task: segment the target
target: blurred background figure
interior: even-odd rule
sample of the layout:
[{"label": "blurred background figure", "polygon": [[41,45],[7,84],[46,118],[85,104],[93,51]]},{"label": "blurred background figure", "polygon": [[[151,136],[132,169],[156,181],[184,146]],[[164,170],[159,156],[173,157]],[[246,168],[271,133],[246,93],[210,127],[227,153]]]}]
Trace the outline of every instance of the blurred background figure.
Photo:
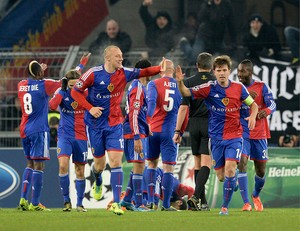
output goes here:
[{"label": "blurred background figure", "polygon": [[56,112],[50,112],[48,115],[48,120],[50,131],[50,147],[57,147],[57,143],[58,129],[59,125],[60,115],[59,113],[55,111]]},{"label": "blurred background figure", "polygon": [[[21,107],[20,106],[20,102],[17,96],[15,96],[8,98],[7,101],[4,101],[1,108],[1,130],[2,132],[6,131],[8,132],[19,131],[19,127],[22,115]],[[0,146],[7,147],[20,147],[21,145],[20,138],[18,137],[16,138],[1,138]]]},{"label": "blurred background figure", "polygon": [[295,127],[293,127],[292,122],[288,122],[290,123],[287,123],[287,127],[283,135],[279,137],[279,146],[282,147],[296,147],[298,146],[299,138],[299,133]]},{"label": "blurred background figure", "polygon": [[[200,7],[198,14],[198,21],[199,25],[196,38],[192,47],[188,42],[188,40],[182,39],[180,43],[180,49],[184,52],[184,56],[192,63],[196,60],[199,53],[203,52],[218,53],[222,53],[226,47],[230,47],[230,49],[235,49],[236,47],[237,40],[234,15],[233,8],[230,1],[226,0],[209,0],[203,2]],[[225,37],[227,30],[229,34],[231,43],[229,45],[225,45]]]},{"label": "blurred background figure", "polygon": [[258,60],[260,56],[266,56],[274,59],[278,59],[280,54],[279,54],[281,50],[281,46],[279,38],[275,28],[271,25],[265,22],[261,16],[257,14],[253,14],[250,18],[248,23],[246,32],[244,33],[243,40],[243,45],[246,49],[245,54],[246,58]]},{"label": "blurred background figure", "polygon": [[146,29],[145,40],[146,46],[150,49],[149,54],[150,57],[159,57],[159,60],[174,47],[174,32],[173,25],[171,17],[169,13],[165,11],[158,11],[154,18],[150,13],[148,7],[153,4],[153,0],[144,0],[142,4],[139,9],[139,13],[142,20],[144,24]]},{"label": "blurred background figure", "polygon": [[300,29],[295,27],[289,26],[288,26],[284,29],[284,33],[286,40],[287,43],[290,48],[292,55],[291,65],[294,66],[299,66],[299,43],[300,33]]},{"label": "blurred background figure", "polygon": [[[129,34],[120,30],[120,28],[118,22],[113,19],[111,19],[107,21],[106,26],[106,31],[100,32],[97,38],[91,43],[89,47],[89,51],[93,54],[99,55],[100,53],[101,57],[103,53],[105,48],[110,45],[114,45],[119,47],[123,53],[124,54],[125,54],[129,51],[130,51],[132,44],[132,40]],[[123,64],[124,65],[128,65],[128,60],[124,59]]]}]

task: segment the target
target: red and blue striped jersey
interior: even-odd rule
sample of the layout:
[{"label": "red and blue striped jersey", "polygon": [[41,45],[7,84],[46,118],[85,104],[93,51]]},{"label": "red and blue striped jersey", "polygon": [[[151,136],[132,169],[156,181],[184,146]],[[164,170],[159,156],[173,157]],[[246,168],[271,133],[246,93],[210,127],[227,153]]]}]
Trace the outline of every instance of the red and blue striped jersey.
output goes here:
[{"label": "red and blue striped jersey", "polygon": [[49,96],[53,95],[56,90],[61,86],[61,81],[55,81],[50,79],[36,80],[29,78],[27,80],[23,80],[18,83],[18,99],[19,97],[22,113],[22,117],[20,127],[20,137],[23,138],[31,134],[45,131],[45,132],[49,131],[48,118],[49,105],[48,107]]},{"label": "red and blue striped jersey", "polygon": [[[276,104],[274,100],[273,95],[270,89],[264,82],[260,81],[252,80],[251,84],[248,86],[245,85],[248,90],[253,98],[255,102],[258,106],[258,110],[265,110],[269,116],[271,114],[276,110]],[[243,104],[241,108],[241,121],[243,128],[243,137],[253,139],[266,139],[271,138],[267,118],[259,119],[256,120],[255,128],[253,130],[249,130],[248,126],[248,122],[244,119],[250,116],[250,111],[249,106]]]},{"label": "red and blue striped jersey", "polygon": [[207,107],[209,111],[209,137],[219,140],[226,140],[231,139],[238,138],[242,137],[242,126],[240,120],[240,109],[242,102],[248,98],[249,94],[246,88],[241,83],[229,80],[229,85],[225,87],[220,86],[217,81],[210,81],[204,84],[190,88],[193,99],[204,98]]},{"label": "red and blue striped jersey", "polygon": [[125,119],[123,125],[123,130],[124,138],[130,139],[134,138],[135,139],[139,139],[148,136],[149,132],[149,127],[146,121],[147,109],[146,93],[146,89],[143,85],[139,80],[134,80],[131,84],[128,89],[126,100],[126,114]]},{"label": "red and blue striped jersey", "polygon": [[[121,68],[117,70],[113,73],[108,73],[105,69],[103,65],[99,65],[90,69],[82,75],[76,83],[73,89],[82,93],[88,88],[88,93],[87,100],[92,106],[97,107],[103,107],[102,115],[97,119],[92,116],[88,111],[85,114],[85,121],[88,126],[92,128],[97,128],[110,127],[115,126],[123,122],[123,117],[120,105],[121,105],[122,99],[127,82],[129,82],[139,77],[140,69],[134,68]],[[77,100],[79,104],[83,103]]]},{"label": "red and blue striped jersey", "polygon": [[174,132],[176,124],[177,114],[179,107],[181,103],[181,95],[177,86],[177,82],[174,78],[170,77],[163,77],[149,82],[147,88],[147,97],[148,103],[147,120],[150,120],[151,132]]},{"label": "red and blue striped jersey", "polygon": [[58,137],[66,137],[81,140],[87,140],[84,118],[85,109],[74,100],[71,96],[71,89],[67,89],[67,91],[63,91],[60,89],[58,89],[53,97],[49,102],[49,106],[52,111],[59,107],[60,113],[60,120],[58,130]]}]

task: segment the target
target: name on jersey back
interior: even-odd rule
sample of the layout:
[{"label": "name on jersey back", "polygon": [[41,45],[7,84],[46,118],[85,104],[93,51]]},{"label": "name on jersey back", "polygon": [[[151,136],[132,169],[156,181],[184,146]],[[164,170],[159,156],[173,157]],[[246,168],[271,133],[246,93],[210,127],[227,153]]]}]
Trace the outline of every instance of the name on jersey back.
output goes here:
[{"label": "name on jersey back", "polygon": [[34,91],[38,91],[38,89],[39,91],[38,84],[34,84],[36,85],[31,85],[21,86],[19,87],[19,91],[23,92]]},{"label": "name on jersey back", "polygon": [[164,85],[164,86],[173,88],[177,88],[177,83],[173,82],[166,82],[165,80]]}]

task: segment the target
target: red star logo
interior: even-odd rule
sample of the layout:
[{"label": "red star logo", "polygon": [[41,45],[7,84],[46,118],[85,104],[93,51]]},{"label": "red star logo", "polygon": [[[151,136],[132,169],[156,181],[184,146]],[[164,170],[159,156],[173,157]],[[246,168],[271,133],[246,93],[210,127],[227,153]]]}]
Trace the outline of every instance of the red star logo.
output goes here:
[{"label": "red star logo", "polygon": [[188,173],[185,179],[187,179],[191,178],[192,182],[194,179],[194,168],[190,169],[188,169]]}]

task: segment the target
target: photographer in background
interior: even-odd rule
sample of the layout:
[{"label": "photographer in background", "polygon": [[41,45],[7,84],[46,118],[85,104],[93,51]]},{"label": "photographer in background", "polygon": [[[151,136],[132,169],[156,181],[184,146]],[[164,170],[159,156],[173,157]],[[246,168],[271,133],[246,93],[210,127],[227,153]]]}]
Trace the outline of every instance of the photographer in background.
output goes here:
[{"label": "photographer in background", "polygon": [[57,132],[59,124],[60,117],[59,119],[59,113],[50,113],[49,116],[49,120],[50,136],[50,147],[56,147],[57,145]]},{"label": "photographer in background", "polygon": [[293,128],[292,122],[288,122],[290,123],[287,123],[287,127],[285,131],[284,130],[284,135],[279,137],[279,146],[282,147],[296,147],[298,146],[299,138],[299,134],[296,128],[294,126]]}]

